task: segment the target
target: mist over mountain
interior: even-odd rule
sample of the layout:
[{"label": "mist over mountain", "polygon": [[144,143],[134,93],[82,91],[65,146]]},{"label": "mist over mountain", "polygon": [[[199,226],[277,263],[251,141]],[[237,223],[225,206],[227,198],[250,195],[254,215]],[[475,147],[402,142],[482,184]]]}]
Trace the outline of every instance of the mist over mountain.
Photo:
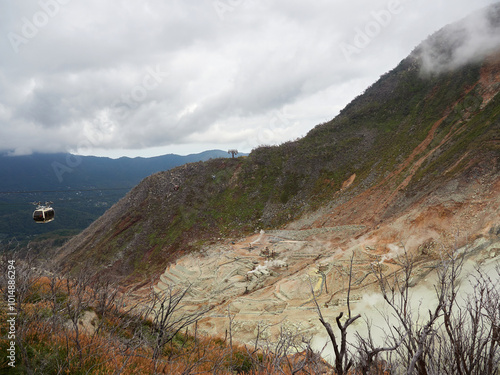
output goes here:
[{"label": "mist over mountain", "polygon": [[415,52],[423,61],[423,71],[426,73],[439,73],[456,69],[470,63],[479,62],[500,47],[500,4],[495,4],[474,13],[461,21],[445,27],[434,34],[417,48]]}]

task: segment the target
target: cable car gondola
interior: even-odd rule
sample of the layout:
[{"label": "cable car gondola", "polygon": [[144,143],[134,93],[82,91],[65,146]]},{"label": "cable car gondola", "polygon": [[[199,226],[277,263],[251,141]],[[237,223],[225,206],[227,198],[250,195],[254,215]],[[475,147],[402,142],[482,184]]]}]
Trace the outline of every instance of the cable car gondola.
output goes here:
[{"label": "cable car gondola", "polygon": [[49,205],[53,202],[46,202],[44,206],[43,204],[42,206],[40,202],[36,203],[33,203],[37,205],[36,209],[33,213],[33,218],[35,222],[40,223],[46,223],[50,222],[54,220],[55,212],[53,208]]}]

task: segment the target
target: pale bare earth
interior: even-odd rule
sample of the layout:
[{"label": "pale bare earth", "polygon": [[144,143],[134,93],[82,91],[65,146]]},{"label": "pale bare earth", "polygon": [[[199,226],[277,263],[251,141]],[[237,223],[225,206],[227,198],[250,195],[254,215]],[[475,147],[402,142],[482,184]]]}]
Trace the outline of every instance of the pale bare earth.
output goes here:
[{"label": "pale bare earth", "polygon": [[299,327],[305,332],[315,333],[317,324],[311,321],[316,319],[313,309],[311,289],[313,289],[319,301],[327,302],[333,306],[340,304],[336,294],[329,290],[329,285],[341,286],[345,275],[344,252],[339,249],[330,249],[326,240],[329,232],[342,233],[354,233],[362,227],[325,228],[321,230],[287,231],[285,230],[256,235],[233,244],[227,243],[207,249],[203,256],[190,255],[181,259],[164,273],[156,287],[159,292],[167,285],[184,286],[191,284],[191,289],[186,302],[193,307],[210,305],[215,307],[198,327],[207,334],[224,335],[228,325],[228,311],[235,315],[233,331],[238,340],[249,342],[255,339],[255,332],[257,325],[277,324],[283,322]]},{"label": "pale bare earth", "polygon": [[[399,269],[394,260],[406,250],[415,257],[417,266],[415,272],[415,292],[432,277],[431,268],[438,263],[443,252],[453,248],[470,253],[470,262],[493,264],[500,260],[500,182],[497,177],[486,181],[475,181],[465,188],[451,184],[435,195],[426,198],[413,207],[409,207],[402,215],[369,227],[357,223],[365,221],[361,216],[351,215],[356,222],[333,226],[321,226],[317,223],[334,223],[339,214],[335,210],[305,217],[281,230],[262,232],[240,240],[228,239],[205,249],[204,253],[185,256],[169,267],[155,286],[156,292],[170,287],[191,287],[185,302],[189,310],[212,306],[211,310],[197,327],[203,333],[225,337],[229,326],[228,314],[234,317],[232,331],[234,340],[253,345],[259,331],[260,340],[275,337],[281,327],[300,332],[306,338],[316,337],[316,344],[320,348],[326,340],[324,329],[319,322],[312,296],[312,290],[325,318],[333,323],[340,312],[347,313],[346,298],[350,260],[354,253],[351,304],[353,313],[373,317],[381,301],[377,296],[378,286],[373,271],[380,266],[388,276]],[[432,289],[429,285],[424,294],[423,299],[432,299]],[[363,321],[355,323],[362,329]]]}]

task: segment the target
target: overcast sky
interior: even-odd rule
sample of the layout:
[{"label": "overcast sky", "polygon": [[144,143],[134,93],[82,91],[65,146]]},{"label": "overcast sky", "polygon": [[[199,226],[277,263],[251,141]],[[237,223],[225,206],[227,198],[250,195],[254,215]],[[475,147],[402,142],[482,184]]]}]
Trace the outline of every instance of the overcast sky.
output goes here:
[{"label": "overcast sky", "polygon": [[383,74],[393,68],[421,42],[438,29],[496,1],[480,0],[313,0],[75,0],[3,0],[0,5],[0,153],[19,155],[35,152],[67,152],[104,156],[150,156],[170,153],[187,154],[206,150],[235,148],[245,153],[262,144],[277,144],[303,136],[317,124],[330,120],[347,104]]}]

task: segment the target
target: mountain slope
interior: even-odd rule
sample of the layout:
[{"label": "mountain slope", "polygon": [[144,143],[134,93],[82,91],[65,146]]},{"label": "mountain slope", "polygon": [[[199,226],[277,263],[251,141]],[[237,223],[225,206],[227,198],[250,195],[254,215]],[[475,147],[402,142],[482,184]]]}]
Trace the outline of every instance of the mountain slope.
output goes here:
[{"label": "mountain slope", "polygon": [[[133,282],[143,281],[145,277],[161,273],[167,264],[192,251],[198,251],[225,238],[236,238],[263,229],[306,229],[356,225],[356,233],[349,232],[330,239],[332,246],[344,246],[354,238],[367,238],[385,225],[387,227],[413,212],[413,218],[429,209],[430,202],[447,200],[454,185],[466,192],[455,208],[466,212],[478,180],[483,181],[484,197],[495,192],[498,186],[500,147],[500,52],[491,46],[473,59],[455,60],[456,53],[467,43],[467,38],[457,39],[454,30],[467,30],[466,20],[440,31],[414,50],[412,54],[353,101],[332,121],[316,126],[303,139],[278,146],[257,148],[247,158],[191,164],[148,177],[86,230],[59,250],[58,260],[65,268],[76,268],[89,258],[99,269],[106,267],[108,274]],[[482,220],[469,228],[472,236],[483,235],[494,227],[495,211],[488,210]],[[498,36],[500,29],[500,4],[486,10],[488,31]],[[414,240],[413,247],[420,248],[429,238]],[[419,223],[429,229],[437,224],[432,221],[426,224],[424,216]],[[441,215],[452,217],[454,209],[449,201],[450,208]],[[432,61],[440,61],[439,69],[433,69]],[[446,228],[445,222],[436,231]]]}]

